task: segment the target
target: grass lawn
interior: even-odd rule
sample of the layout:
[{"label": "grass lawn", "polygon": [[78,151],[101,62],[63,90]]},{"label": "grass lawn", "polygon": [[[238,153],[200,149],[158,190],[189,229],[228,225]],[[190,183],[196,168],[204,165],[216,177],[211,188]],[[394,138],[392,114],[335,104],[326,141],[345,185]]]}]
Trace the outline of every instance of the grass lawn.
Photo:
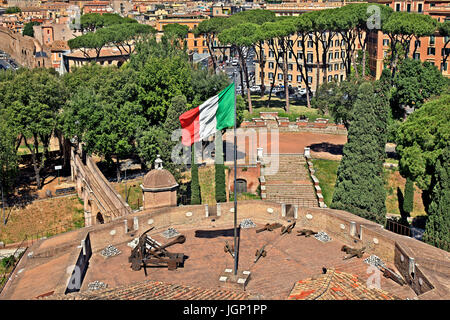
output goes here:
[{"label": "grass lawn", "polygon": [[319,179],[325,204],[329,207],[331,205],[335,184],[337,174],[337,170],[339,165],[339,161],[328,160],[316,159],[312,159],[313,164],[315,171],[315,176]]},{"label": "grass lawn", "polygon": [[45,236],[49,237],[59,233],[66,232],[77,228],[84,227],[84,213],[82,201],[76,196],[63,197],[40,201],[36,201],[28,205],[24,208],[13,208],[10,213],[8,209],[5,213],[10,215],[6,225],[0,228],[0,240],[6,244],[9,243],[19,242],[23,240],[25,236],[37,236],[41,237]]},{"label": "grass lawn", "polygon": [[136,210],[143,205],[142,199],[143,195],[142,190],[139,186],[142,184],[143,178],[139,178],[132,181],[123,182],[119,183],[113,183],[115,189],[121,196],[123,200],[127,199],[126,194],[125,187],[128,191],[128,203],[132,210]]},{"label": "grass lawn", "polygon": [[[324,201],[327,206],[330,206],[332,200],[339,162],[339,161],[316,159],[312,160],[314,167],[316,176],[319,180],[322,191],[324,197]],[[399,205],[398,203],[399,195],[403,194],[406,180],[400,176],[399,171],[385,168],[384,170],[384,174],[386,193],[386,203],[387,213],[396,215],[400,215]],[[421,191],[416,186],[414,197],[414,208],[411,217],[426,215],[421,197]]]}]

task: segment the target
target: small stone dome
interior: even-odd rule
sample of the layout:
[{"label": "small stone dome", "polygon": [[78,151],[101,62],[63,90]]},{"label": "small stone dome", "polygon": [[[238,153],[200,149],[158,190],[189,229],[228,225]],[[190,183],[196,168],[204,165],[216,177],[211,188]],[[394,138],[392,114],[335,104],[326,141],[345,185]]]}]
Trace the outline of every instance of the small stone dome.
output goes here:
[{"label": "small stone dome", "polygon": [[178,186],[174,177],[169,171],[162,168],[162,162],[158,154],[158,156],[155,162],[155,169],[152,170],[145,175],[143,180],[142,187],[145,189],[153,189],[151,190],[160,189],[170,189]]},{"label": "small stone dome", "polygon": [[143,180],[143,187],[147,189],[168,188],[178,186],[172,174],[168,171],[164,169],[155,169],[153,170],[152,170],[146,174]]}]

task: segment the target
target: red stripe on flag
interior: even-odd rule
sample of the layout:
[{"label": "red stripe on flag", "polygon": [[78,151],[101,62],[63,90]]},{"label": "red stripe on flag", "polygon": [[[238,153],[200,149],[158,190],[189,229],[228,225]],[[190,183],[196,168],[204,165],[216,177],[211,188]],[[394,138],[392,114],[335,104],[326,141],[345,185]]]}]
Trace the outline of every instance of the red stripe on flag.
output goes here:
[{"label": "red stripe on flag", "polygon": [[198,106],[196,108],[189,110],[181,115],[179,118],[181,124],[182,130],[182,144],[186,146],[191,146],[195,142],[199,141],[199,115],[200,111]]}]

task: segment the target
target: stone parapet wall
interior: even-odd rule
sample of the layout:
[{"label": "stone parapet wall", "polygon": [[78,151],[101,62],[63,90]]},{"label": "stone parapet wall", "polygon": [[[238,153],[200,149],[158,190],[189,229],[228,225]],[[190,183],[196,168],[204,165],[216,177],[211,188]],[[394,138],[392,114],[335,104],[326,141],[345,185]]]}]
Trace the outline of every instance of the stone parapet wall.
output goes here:
[{"label": "stone parapet wall", "polygon": [[254,118],[250,121],[244,121],[240,124],[242,128],[278,128],[280,132],[309,132],[327,134],[340,134],[347,135],[347,131],[344,125],[328,123],[328,119],[319,118],[312,122],[307,119],[303,119],[297,118],[295,122],[290,122],[288,118],[278,116],[278,112],[260,112],[260,118]]}]

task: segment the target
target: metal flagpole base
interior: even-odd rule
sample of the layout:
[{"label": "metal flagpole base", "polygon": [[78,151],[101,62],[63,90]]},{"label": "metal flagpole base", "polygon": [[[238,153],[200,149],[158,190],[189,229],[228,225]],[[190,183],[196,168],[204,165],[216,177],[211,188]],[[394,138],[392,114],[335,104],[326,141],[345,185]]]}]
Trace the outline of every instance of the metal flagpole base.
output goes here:
[{"label": "metal flagpole base", "polygon": [[242,271],[238,270],[237,275],[234,274],[233,269],[229,268],[231,269],[225,269],[223,273],[220,275],[219,280],[219,286],[223,288],[234,290],[240,290],[245,291],[245,289],[250,279],[251,272],[249,271]]}]

